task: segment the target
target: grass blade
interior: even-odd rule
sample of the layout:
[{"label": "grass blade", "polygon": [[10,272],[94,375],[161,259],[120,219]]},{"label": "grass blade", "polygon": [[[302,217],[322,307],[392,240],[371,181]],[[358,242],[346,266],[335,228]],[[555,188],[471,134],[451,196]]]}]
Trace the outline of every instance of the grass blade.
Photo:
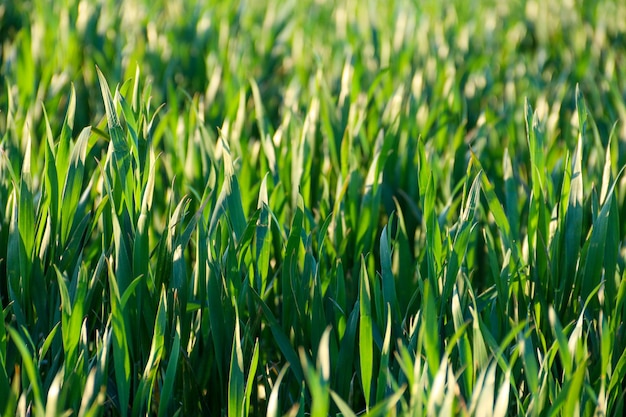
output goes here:
[{"label": "grass blade", "polygon": [[177,370],[179,357],[181,348],[180,344],[181,340],[180,333],[180,325],[177,320],[176,326],[176,330],[174,334],[174,339],[171,348],[166,371],[163,380],[163,385],[161,389],[161,399],[158,410],[158,416],[163,417],[167,415],[171,415],[170,409],[172,401],[172,396]]},{"label": "grass blade", "polygon": [[369,410],[371,389],[373,372],[373,322],[371,312],[371,299],[369,279],[367,274],[367,270],[364,258],[362,256],[361,261],[361,271],[359,283],[359,365],[363,392],[365,397],[366,409]]}]

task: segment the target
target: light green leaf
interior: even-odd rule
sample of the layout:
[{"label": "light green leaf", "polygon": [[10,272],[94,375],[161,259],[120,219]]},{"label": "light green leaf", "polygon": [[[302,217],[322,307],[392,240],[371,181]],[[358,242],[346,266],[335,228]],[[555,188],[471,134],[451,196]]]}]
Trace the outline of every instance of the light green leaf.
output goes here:
[{"label": "light green leaf", "polygon": [[373,322],[371,314],[371,299],[369,279],[367,273],[367,269],[364,258],[361,256],[361,263],[359,285],[359,311],[360,315],[359,322],[359,362],[361,378],[361,382],[365,399],[366,407],[369,411],[371,387],[373,372]]}]

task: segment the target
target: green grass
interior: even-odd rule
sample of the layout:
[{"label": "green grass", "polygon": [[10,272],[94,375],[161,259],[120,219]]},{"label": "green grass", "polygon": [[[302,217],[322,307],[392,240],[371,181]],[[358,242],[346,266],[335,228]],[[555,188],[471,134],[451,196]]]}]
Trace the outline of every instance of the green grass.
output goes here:
[{"label": "green grass", "polygon": [[274,416],[569,415],[623,415],[626,389],[626,179],[626,6],[615,0],[478,2],[310,0],[217,2],[184,7],[175,2],[135,0],[25,0],[0,4],[0,277],[0,414],[7,416],[270,415]]}]

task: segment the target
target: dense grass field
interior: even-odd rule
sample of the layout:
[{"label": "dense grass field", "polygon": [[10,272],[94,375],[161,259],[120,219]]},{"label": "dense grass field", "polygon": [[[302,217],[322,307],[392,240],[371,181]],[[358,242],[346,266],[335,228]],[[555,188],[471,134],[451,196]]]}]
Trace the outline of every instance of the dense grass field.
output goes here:
[{"label": "dense grass field", "polygon": [[626,3],[619,0],[404,1],[292,0],[179,2],[156,0],[10,0],[0,3],[0,323],[0,413],[4,416],[317,416],[528,415],[532,416],[623,415],[626,393],[626,180],[621,170],[626,164]]}]

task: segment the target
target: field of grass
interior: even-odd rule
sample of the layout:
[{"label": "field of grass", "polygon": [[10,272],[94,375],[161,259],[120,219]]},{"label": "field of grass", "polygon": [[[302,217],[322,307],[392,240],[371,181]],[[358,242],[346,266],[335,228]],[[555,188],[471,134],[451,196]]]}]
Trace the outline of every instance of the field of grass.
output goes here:
[{"label": "field of grass", "polygon": [[252,0],[192,2],[153,0],[11,0],[0,3],[0,354],[0,416],[317,416],[528,415],[533,416],[624,415],[626,390],[626,180],[621,170],[626,164],[626,3],[620,0],[498,1]]}]

